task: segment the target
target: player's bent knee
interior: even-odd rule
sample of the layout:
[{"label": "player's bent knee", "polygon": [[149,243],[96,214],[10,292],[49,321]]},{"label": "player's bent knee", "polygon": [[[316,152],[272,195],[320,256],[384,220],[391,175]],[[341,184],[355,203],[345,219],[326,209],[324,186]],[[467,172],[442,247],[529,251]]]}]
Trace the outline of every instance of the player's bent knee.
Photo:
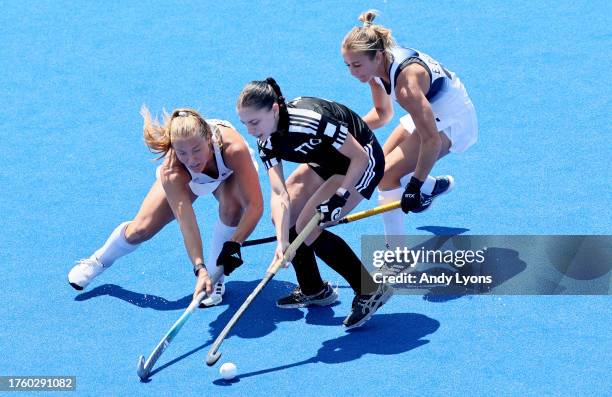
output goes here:
[{"label": "player's bent knee", "polygon": [[379,190],[388,190],[396,188],[400,185],[400,180],[403,175],[400,175],[392,170],[385,170],[385,173],[378,186]]},{"label": "player's bent knee", "polygon": [[295,183],[291,184],[286,184],[287,191],[289,195],[289,199],[293,201],[297,200],[305,194],[305,188],[304,184],[300,183]]},{"label": "player's bent knee", "polygon": [[131,244],[139,244],[150,239],[156,234],[158,230],[154,225],[153,221],[149,219],[145,219],[141,220],[135,220],[128,225],[125,232],[125,237],[127,241]]}]

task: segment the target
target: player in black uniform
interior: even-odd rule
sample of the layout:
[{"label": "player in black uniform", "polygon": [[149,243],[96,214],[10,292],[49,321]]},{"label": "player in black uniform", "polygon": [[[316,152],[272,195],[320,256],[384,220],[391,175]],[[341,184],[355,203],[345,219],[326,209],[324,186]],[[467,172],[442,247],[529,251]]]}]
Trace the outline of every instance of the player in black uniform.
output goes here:
[{"label": "player in black uniform", "polygon": [[[309,97],[301,97],[286,103],[279,86],[273,78],[263,81],[254,81],[245,86],[238,99],[237,106],[240,119],[247,127],[249,133],[258,139],[259,154],[268,172],[271,185],[271,209],[278,242],[274,260],[281,258],[287,247],[317,211],[323,214],[321,225],[336,221],[348,213],[364,198],[369,199],[384,173],[384,157],[382,149],[369,128],[358,115],[348,108],[335,102]],[[343,323],[347,329],[362,325],[393,293],[392,287],[376,284],[357,256],[342,238],[318,226],[291,258],[299,286],[290,295],[277,301],[278,307],[289,308],[332,304],[338,296],[330,284],[322,280],[315,259],[315,254],[345,279],[355,292],[352,310]],[[281,160],[301,163],[285,182]]]}]

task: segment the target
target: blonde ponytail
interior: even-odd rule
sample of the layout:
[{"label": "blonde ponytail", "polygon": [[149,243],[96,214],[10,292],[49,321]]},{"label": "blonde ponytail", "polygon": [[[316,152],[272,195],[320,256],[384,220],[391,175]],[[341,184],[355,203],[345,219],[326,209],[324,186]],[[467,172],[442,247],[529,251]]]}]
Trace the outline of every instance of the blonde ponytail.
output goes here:
[{"label": "blonde ponytail", "polygon": [[[162,158],[169,150],[171,146],[171,143],[169,131],[166,127],[160,124],[157,119],[152,119],[150,112],[147,107],[143,105],[141,108],[140,113],[143,118],[143,132],[145,143],[153,153],[160,154]],[[165,119],[167,115],[165,112]]]}]

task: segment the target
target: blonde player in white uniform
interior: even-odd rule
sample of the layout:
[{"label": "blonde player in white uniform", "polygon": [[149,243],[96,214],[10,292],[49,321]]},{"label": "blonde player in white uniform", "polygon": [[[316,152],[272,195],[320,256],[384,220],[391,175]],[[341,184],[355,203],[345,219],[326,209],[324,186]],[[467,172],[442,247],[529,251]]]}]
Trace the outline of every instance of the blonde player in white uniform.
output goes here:
[{"label": "blonde player in white uniform", "polygon": [[[170,115],[166,115],[164,125],[152,119],[148,110],[143,107],[144,127],[144,136],[147,146],[164,157],[164,163],[156,169],[157,178],[133,220],[122,223],[113,231],[105,243],[89,257],[78,261],[68,275],[70,285],[80,291],[119,258],[134,251],[139,244],[151,238],[173,219],[178,219],[185,246],[197,278],[194,297],[204,289],[209,296],[201,304],[208,306],[220,304],[224,290],[223,275],[213,289],[210,276],[217,266],[224,266],[224,275],[229,275],[234,269],[242,264],[240,246],[253,230],[261,217],[263,210],[262,194],[258,179],[257,167],[247,143],[228,121],[205,120],[193,109],[177,109]],[[196,198],[211,193],[219,201],[219,218],[214,228],[211,248],[207,260],[209,271],[204,264],[201,236],[192,204]]]},{"label": "blonde player in white uniform", "polygon": [[[360,15],[359,20],[363,22],[363,26],[353,28],[344,38],[341,49],[344,60],[352,75],[370,87],[374,106],[363,118],[371,129],[381,128],[393,118],[392,98],[409,114],[402,117],[383,148],[386,164],[384,177],[379,185],[379,203],[383,204],[401,199],[403,212],[421,212],[428,208],[435,197],[452,190],[454,182],[452,176],[433,177],[429,175],[436,161],[450,152],[462,153],[477,141],[478,125],[474,107],[460,79],[441,64],[423,52],[398,46],[392,36],[390,30],[372,23],[377,14],[371,10]],[[404,219],[399,209],[382,214],[386,236],[404,234]]]}]

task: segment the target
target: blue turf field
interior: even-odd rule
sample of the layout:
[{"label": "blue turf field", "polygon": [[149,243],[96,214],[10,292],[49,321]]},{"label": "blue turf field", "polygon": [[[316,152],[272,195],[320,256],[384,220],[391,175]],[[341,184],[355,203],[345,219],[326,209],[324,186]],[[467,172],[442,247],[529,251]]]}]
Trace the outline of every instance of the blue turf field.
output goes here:
[{"label": "blue turf field", "polygon": [[[383,11],[379,22],[391,28],[400,43],[424,50],[461,76],[477,108],[481,140],[463,155],[449,156],[436,165],[435,172],[454,174],[458,188],[425,214],[410,216],[408,233],[426,233],[439,227],[468,229],[470,234],[611,234],[610,208],[611,98],[606,80],[612,60],[612,6],[606,1],[462,1],[226,2],[125,2],[7,1],[0,12],[0,169],[2,226],[0,230],[0,300],[4,305],[0,319],[0,375],[77,375],[78,395],[372,395],[611,395],[612,307],[609,296],[593,297],[464,297],[444,302],[429,302],[418,296],[396,296],[363,329],[347,334],[338,326],[350,308],[351,290],[340,288],[341,302],[332,308],[313,310],[279,310],[271,302],[294,286],[293,271],[280,271],[222,346],[223,361],[235,361],[242,373],[237,383],[220,382],[218,372],[202,363],[211,342],[264,273],[273,253],[274,245],[242,250],[250,265],[242,267],[227,283],[226,305],[196,312],[161,359],[149,383],[140,383],[135,371],[138,355],[147,354],[189,303],[194,281],[177,225],[172,224],[130,256],[122,258],[83,294],[76,294],[65,281],[73,262],[97,249],[118,223],[132,218],[154,179],[155,164],[142,139],[139,106],[146,103],[154,112],[181,106],[195,107],[208,117],[225,118],[239,125],[234,108],[236,96],[247,81],[273,75],[289,98],[307,94],[337,100],[364,114],[370,107],[369,89],[350,76],[339,54],[340,42],[362,11],[372,7]],[[358,251],[361,234],[383,231],[380,219],[371,218],[337,230]],[[198,200],[196,209],[206,242],[217,209],[212,197]],[[270,235],[267,177],[260,173],[267,209],[253,237]],[[383,142],[397,121],[391,124],[376,133]],[[336,281],[338,277],[321,265],[323,276]],[[375,206],[374,199],[358,208]]]}]

